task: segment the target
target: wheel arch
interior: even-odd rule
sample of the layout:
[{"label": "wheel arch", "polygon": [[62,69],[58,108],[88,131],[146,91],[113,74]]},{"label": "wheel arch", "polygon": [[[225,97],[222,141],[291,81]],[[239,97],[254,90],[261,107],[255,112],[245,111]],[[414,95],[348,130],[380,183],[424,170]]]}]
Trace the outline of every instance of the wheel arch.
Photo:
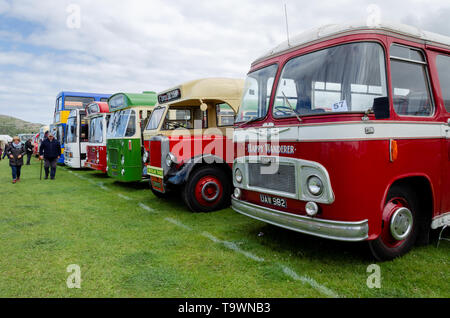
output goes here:
[{"label": "wheel arch", "polygon": [[168,179],[168,181],[174,184],[185,184],[193,172],[204,167],[214,167],[223,170],[231,179],[232,173],[232,168],[222,158],[209,154],[204,155],[200,155],[192,158],[192,159],[185,163],[183,167],[173,176]]},{"label": "wheel arch", "polygon": [[381,204],[383,208],[389,191],[393,186],[407,187],[412,188],[416,193],[420,194],[419,204],[420,208],[418,220],[419,224],[419,234],[417,239],[417,243],[422,244],[427,244],[429,241],[429,237],[432,217],[437,203],[434,200],[434,189],[431,180],[427,175],[421,174],[408,174],[399,176],[391,181],[385,190]]}]

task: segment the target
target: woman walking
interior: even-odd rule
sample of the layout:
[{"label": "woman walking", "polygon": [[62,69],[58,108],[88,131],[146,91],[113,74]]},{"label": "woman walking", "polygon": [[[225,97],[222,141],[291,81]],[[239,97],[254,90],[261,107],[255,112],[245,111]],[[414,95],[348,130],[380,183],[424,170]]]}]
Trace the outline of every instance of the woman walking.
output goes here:
[{"label": "woman walking", "polygon": [[21,169],[21,168],[23,164],[23,157],[26,153],[24,145],[20,142],[20,138],[16,136],[13,139],[13,141],[7,150],[7,154],[10,159],[10,164],[12,171],[12,176],[13,180],[12,183],[16,183],[16,182],[20,181]]}]

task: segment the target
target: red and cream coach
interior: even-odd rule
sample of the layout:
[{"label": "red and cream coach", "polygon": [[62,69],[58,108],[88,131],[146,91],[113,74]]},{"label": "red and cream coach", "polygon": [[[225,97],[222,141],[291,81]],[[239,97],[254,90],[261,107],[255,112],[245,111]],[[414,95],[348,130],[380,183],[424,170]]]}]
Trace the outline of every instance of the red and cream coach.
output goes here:
[{"label": "red and cream coach", "polygon": [[217,78],[207,78],[188,82],[159,94],[158,102],[148,122],[144,135],[144,144],[148,154],[144,155],[153,193],[160,198],[170,191],[180,191],[185,203],[191,211],[198,211],[205,212],[217,210],[229,206],[233,189],[231,177],[231,170],[234,157],[233,144],[233,126],[235,114],[240,102],[244,81],[239,79]]},{"label": "red and cream coach", "polygon": [[450,38],[403,25],[393,24],[382,24],[374,27],[363,25],[330,25],[306,33],[278,46],[253,63],[245,84],[242,102],[236,118],[234,137],[238,153],[233,166],[233,181],[235,188],[231,205],[234,210],[250,217],[292,230],[331,239],[347,241],[367,241],[374,256],[380,260],[390,259],[408,252],[415,243],[427,243],[430,231],[450,223],[450,112]]},{"label": "red and cream coach", "polygon": [[85,167],[101,171],[106,174],[107,170],[107,162],[106,139],[107,128],[110,116],[109,110],[109,106],[107,102],[93,102],[86,107],[87,120],[89,124],[88,142],[86,147],[87,159],[85,163]]}]

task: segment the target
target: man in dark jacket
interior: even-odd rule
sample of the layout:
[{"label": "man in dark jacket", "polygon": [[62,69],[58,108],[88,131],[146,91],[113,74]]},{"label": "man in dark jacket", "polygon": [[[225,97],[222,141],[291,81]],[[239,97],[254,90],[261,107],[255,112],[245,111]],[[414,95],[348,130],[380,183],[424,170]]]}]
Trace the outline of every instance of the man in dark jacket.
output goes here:
[{"label": "man in dark jacket", "polygon": [[52,180],[55,178],[57,162],[59,160],[61,153],[61,147],[59,141],[54,138],[53,134],[49,131],[48,138],[42,141],[39,152],[41,161],[43,158],[44,160],[45,179],[48,179],[49,172],[49,168],[51,168],[50,176]]},{"label": "man in dark jacket", "polygon": [[30,165],[31,155],[32,157],[33,151],[33,147],[32,140],[30,139],[28,139],[25,144],[25,148],[27,156],[27,161],[26,165]]}]

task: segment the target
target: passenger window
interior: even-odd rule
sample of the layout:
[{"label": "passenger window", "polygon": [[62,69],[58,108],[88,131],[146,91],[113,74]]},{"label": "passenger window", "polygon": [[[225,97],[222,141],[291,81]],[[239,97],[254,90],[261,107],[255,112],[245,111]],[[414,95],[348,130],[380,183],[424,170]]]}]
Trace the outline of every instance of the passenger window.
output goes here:
[{"label": "passenger window", "polygon": [[438,55],[436,61],[440,85],[443,99],[445,107],[447,112],[450,112],[450,56],[440,55]]},{"label": "passenger window", "polygon": [[409,116],[431,116],[433,113],[433,107],[428,82],[427,70],[426,69],[427,65],[421,51],[403,46],[393,45],[390,52],[391,68],[391,75],[393,91],[393,96],[394,110],[398,115]]},{"label": "passenger window", "polygon": [[217,125],[218,127],[227,126],[232,126],[234,123],[234,117],[235,115],[233,110],[228,104],[224,103],[220,104],[217,104],[216,107]]}]

